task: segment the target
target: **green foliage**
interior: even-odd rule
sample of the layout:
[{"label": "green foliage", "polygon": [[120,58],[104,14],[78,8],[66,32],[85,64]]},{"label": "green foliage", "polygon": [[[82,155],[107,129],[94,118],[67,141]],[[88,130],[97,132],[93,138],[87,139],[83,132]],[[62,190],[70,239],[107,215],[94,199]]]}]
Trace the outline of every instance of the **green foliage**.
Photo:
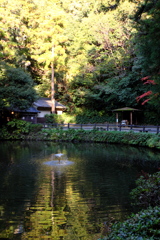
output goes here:
[{"label": "green foliage", "polygon": [[33,124],[22,120],[14,119],[13,120],[9,122],[5,125],[3,125],[0,129],[0,133],[1,139],[9,140],[11,139],[15,139],[17,140],[22,139],[26,139],[27,136],[30,135],[34,138],[34,134],[38,133],[39,136],[42,128],[42,125],[40,124]]},{"label": "green foliage", "polygon": [[46,121],[48,123],[60,123],[58,124],[65,123],[76,123],[76,115],[74,114],[66,113],[61,114],[63,115],[51,114],[45,115]]},{"label": "green foliage", "polygon": [[14,119],[13,120],[7,123],[7,124],[9,131],[13,132],[16,131],[21,131],[21,133],[28,133],[29,131],[30,123],[22,120]]},{"label": "green foliage", "polygon": [[134,204],[143,207],[147,208],[146,210],[142,210],[136,214],[132,214],[129,219],[128,219],[122,223],[116,223],[112,225],[110,233],[107,237],[103,237],[98,240],[112,240],[117,239],[121,240],[126,239],[131,240],[129,239],[138,240],[140,239],[147,240],[151,239],[156,240],[160,239],[160,172],[154,173],[153,175],[142,172],[142,175],[136,182],[137,187],[131,191],[131,197]]},{"label": "green foliage", "polygon": [[29,133],[30,125],[30,123],[22,120],[13,119],[13,120],[7,123],[6,128],[4,125],[2,128],[0,131],[1,131],[1,139],[22,139],[25,137],[23,136]]},{"label": "green foliage", "polygon": [[[144,1],[139,1],[134,17],[135,25],[137,32],[135,35],[135,42],[137,42],[136,47],[136,54],[138,59],[141,59],[142,77],[150,76],[149,79],[154,80],[156,84],[154,85],[147,83],[145,86],[145,93],[149,90],[153,91],[151,97],[150,95],[150,100],[147,108],[153,110],[152,107],[154,107],[156,113],[159,113],[158,104],[159,106],[160,88],[160,78],[159,74],[160,66],[160,54],[159,50],[160,46],[160,14],[159,10],[160,6],[160,0],[153,1],[153,0]],[[150,113],[151,118],[154,115]],[[154,118],[156,121],[156,116]]]},{"label": "green foliage", "polygon": [[[139,52],[144,59],[143,60],[143,64],[146,69],[151,73],[153,70],[155,74],[159,71],[160,61],[160,54],[158,50],[160,45],[159,39],[160,35],[160,27],[159,29],[160,24],[159,22],[160,16],[159,9],[160,5],[160,1],[158,0],[153,2],[152,0],[147,0],[149,1],[142,1],[139,5],[136,12],[135,16],[135,20],[138,24],[136,26],[138,30],[137,34],[139,47]],[[154,34],[154,39],[153,37]]]},{"label": "green foliage", "polygon": [[[150,73],[158,84],[154,86],[153,92],[159,93],[159,81],[160,83],[159,71],[159,1],[137,1],[100,0],[78,1],[73,2],[72,0],[62,1],[51,0],[45,1],[13,0],[0,0],[0,12],[1,16],[0,27],[0,54],[2,61],[17,68],[23,68],[25,72],[29,72],[36,83],[36,91],[42,96],[50,97],[51,62],[54,67],[55,94],[56,100],[62,102],[68,107],[69,111],[73,114],[77,108],[81,108],[84,112],[90,110],[94,113],[94,111],[109,111],[113,109],[126,106],[139,107],[136,101],[136,97],[144,93],[150,86],[141,84],[140,79]],[[11,74],[14,78],[10,78],[10,85],[5,85],[1,84],[0,98],[0,106],[14,105],[20,108],[26,108],[32,102],[34,93],[27,86],[22,89],[17,84],[19,79],[24,76],[19,69]],[[158,93],[151,103],[142,108],[146,110],[152,110],[157,113],[157,116],[149,112],[150,120],[155,122],[159,113],[159,95]],[[88,122],[88,114],[84,114],[84,119],[80,116],[77,117],[79,122]],[[98,116],[90,117],[90,122],[103,122]],[[136,21],[131,20],[130,15],[136,12],[137,8]],[[5,79],[6,74],[2,69],[0,79]],[[111,121],[109,115],[107,121]],[[28,84],[33,87],[33,83]]]},{"label": "green foliage", "polygon": [[149,147],[156,147],[160,149],[160,134],[157,135],[153,138],[148,139],[147,144]]},{"label": "green foliage", "polygon": [[0,108],[8,107],[12,109],[16,108],[21,109],[25,109],[30,107],[35,100],[36,98],[36,93],[33,87],[33,81],[30,76],[21,69],[19,68],[15,68],[8,66],[4,64],[1,64],[0,67],[1,67],[0,72],[0,94],[1,98],[0,103]]},{"label": "green foliage", "polygon": [[160,123],[159,112],[154,109],[155,108],[150,108],[149,112],[146,108],[146,112],[145,110],[144,113],[145,124],[154,125],[160,125]]},{"label": "green foliage", "polygon": [[20,120],[13,120],[7,124],[6,128],[4,127],[0,128],[1,135],[1,139],[22,139],[20,138],[28,139],[28,138],[33,140],[36,139],[42,140],[65,141],[69,141],[92,142],[97,142],[118,143],[150,147],[160,149],[160,135],[145,133],[123,132],[117,131],[117,129],[112,129],[112,131],[105,131],[105,129],[95,129],[91,130],[75,129],[71,129],[65,130],[57,128],[42,129],[42,124],[33,124]]},{"label": "green foliage", "polygon": [[29,132],[32,133],[37,133],[41,131],[43,126],[42,124],[30,124],[29,128]]},{"label": "green foliage", "polygon": [[76,115],[75,114],[65,113],[65,112],[61,115],[63,119],[64,124],[65,123],[76,123]]},{"label": "green foliage", "polygon": [[79,124],[96,123],[101,123],[110,122],[114,122],[115,118],[114,114],[111,113],[109,116],[109,114],[105,114],[102,110],[101,112],[88,110],[89,111],[84,111],[78,112],[74,114],[64,113],[61,115],[53,114],[49,114],[45,115],[46,121],[46,123],[75,123]]},{"label": "green foliage", "polygon": [[111,231],[111,232],[108,237],[105,237],[98,240],[125,240],[123,239],[132,240],[158,240],[160,237],[160,232],[159,228],[160,224],[160,206],[155,206],[157,207],[151,208],[151,207],[146,210],[141,211],[137,214],[133,214],[130,218],[123,223],[118,223],[113,225]]},{"label": "green foliage", "polygon": [[[79,44],[80,53],[76,55],[77,62],[79,62],[79,69],[77,69],[76,74],[73,69],[72,80],[69,86],[70,100],[73,102],[74,106],[82,107],[88,109],[100,111],[103,109],[110,110],[115,106],[127,104],[132,106],[137,105],[135,99],[138,87],[134,92],[133,90],[139,79],[138,74],[135,78],[136,72],[130,74],[129,69],[132,68],[133,62],[131,55],[131,41],[128,46],[128,41],[132,36],[132,31],[129,25],[129,21],[125,21],[126,17],[119,19],[119,12],[123,13],[123,16],[128,15],[133,10],[134,5],[125,3],[121,5],[120,4],[111,12],[106,12],[95,15],[91,14],[81,23],[80,27],[73,30],[76,36],[78,30],[79,40],[75,38],[77,45]],[[68,64],[71,64],[71,69],[77,67],[77,64],[75,67],[75,52],[71,51],[71,54],[74,58],[70,58]],[[85,35],[87,37],[82,39],[81,35]],[[74,63],[72,63],[73,59]]]},{"label": "green foliage", "polygon": [[[121,132],[114,130],[116,131],[105,131],[102,129],[85,130],[81,129],[70,129],[63,131],[65,130],[59,129],[44,129],[42,132],[44,133],[45,137],[46,140],[61,141],[70,141],[91,142],[98,142],[117,143],[128,144],[133,145],[150,147],[159,149],[160,147],[159,142],[159,138],[154,134],[143,133],[125,132]],[[149,144],[152,140],[154,143],[152,146]]]},{"label": "green foliage", "polygon": [[136,182],[137,187],[131,191],[131,197],[136,205],[138,205],[142,207],[146,207],[153,206],[151,207],[158,206],[160,207],[160,172],[158,172],[152,175],[151,174],[143,173],[143,174]]},{"label": "green foliage", "polygon": [[63,123],[64,123],[64,120],[62,115],[52,114],[47,114],[45,115],[46,121],[46,123],[60,123],[58,124]]},{"label": "green foliage", "polygon": [[101,112],[99,111],[93,110],[95,111],[87,110],[89,111],[85,111],[80,114],[80,113],[76,115],[76,123],[83,123],[81,124],[90,123],[101,123],[110,122],[114,122],[115,118],[115,117],[112,113],[111,115],[107,114],[105,114],[102,110]]},{"label": "green foliage", "polygon": [[7,127],[3,126],[1,126],[0,129],[0,140],[7,140],[11,138],[10,134],[7,129]]}]

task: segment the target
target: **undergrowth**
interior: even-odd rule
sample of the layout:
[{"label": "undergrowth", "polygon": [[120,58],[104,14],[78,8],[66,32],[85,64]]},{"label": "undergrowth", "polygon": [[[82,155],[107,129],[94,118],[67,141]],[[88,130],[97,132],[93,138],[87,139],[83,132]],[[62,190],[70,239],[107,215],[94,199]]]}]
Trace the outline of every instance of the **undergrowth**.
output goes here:
[{"label": "undergrowth", "polygon": [[15,139],[16,140],[22,139],[27,140],[34,140],[65,141],[69,141],[73,142],[77,141],[82,142],[94,142],[117,143],[133,145],[142,146],[160,149],[160,134],[142,133],[137,133],[130,131],[131,132],[113,131],[106,131],[99,129],[88,130],[78,129],[72,129],[64,130],[60,128],[53,128],[43,129],[41,124],[33,124],[20,120],[14,120],[6,125],[0,128],[0,139],[3,140]]}]

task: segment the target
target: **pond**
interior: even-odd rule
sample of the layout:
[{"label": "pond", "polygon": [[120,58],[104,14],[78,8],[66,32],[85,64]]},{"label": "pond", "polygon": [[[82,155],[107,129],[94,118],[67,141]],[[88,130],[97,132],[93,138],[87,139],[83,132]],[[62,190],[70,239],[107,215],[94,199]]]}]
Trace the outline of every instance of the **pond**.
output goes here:
[{"label": "pond", "polygon": [[79,143],[74,144],[70,143],[34,142],[0,142],[0,212],[0,239],[43,239],[66,240],[95,240],[100,237],[106,224],[111,222],[120,221],[126,219],[129,214],[135,210],[131,205],[129,194],[131,189],[135,187],[135,181],[140,175],[141,171],[152,173],[156,171],[159,166],[160,160],[159,152],[144,148],[138,148],[127,146],[103,144]]}]

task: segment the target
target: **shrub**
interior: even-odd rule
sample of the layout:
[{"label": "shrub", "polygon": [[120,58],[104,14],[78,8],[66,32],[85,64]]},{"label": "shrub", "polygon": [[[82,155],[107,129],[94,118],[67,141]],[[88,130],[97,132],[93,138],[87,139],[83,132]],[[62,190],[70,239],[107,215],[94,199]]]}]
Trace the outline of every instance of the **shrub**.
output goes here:
[{"label": "shrub", "polygon": [[76,114],[76,123],[81,124],[94,123],[98,123],[113,122],[115,121],[115,117],[112,113],[112,115],[107,114],[103,111],[100,112],[95,110],[96,111],[92,111],[88,110],[86,111],[84,111],[80,113]]},{"label": "shrub", "polygon": [[20,133],[29,133],[30,123],[22,120],[14,119],[13,120],[7,123],[7,125],[9,132]]},{"label": "shrub", "polygon": [[158,172],[152,175],[143,172],[143,174],[136,182],[137,187],[131,191],[131,198],[134,200],[134,204],[138,205],[142,207],[155,206],[160,206],[160,172]]},{"label": "shrub", "polygon": [[[53,139],[51,135],[50,136],[50,140],[65,141],[69,141],[98,142],[117,143],[127,144],[141,146],[148,146],[148,141],[155,138],[154,144],[155,142],[155,148],[158,148],[158,142],[155,141],[159,141],[156,135],[155,134],[143,133],[126,132],[114,131],[105,131],[101,129],[86,130],[80,129],[69,129],[64,131],[61,129],[49,129],[49,132],[53,134],[55,130],[57,132],[58,131],[63,132],[63,134],[57,134],[56,140],[55,138],[55,134]],[[65,139],[64,137],[65,134]]]},{"label": "shrub", "polygon": [[0,138],[1,140],[5,139],[9,139],[10,135],[10,134],[5,126],[2,126],[0,129]]},{"label": "shrub", "polygon": [[58,124],[63,123],[64,123],[64,121],[62,115],[52,114],[47,114],[45,115],[46,121],[46,123],[60,123]]},{"label": "shrub", "polygon": [[131,191],[131,197],[134,201],[136,205],[143,207],[149,207],[145,210],[141,210],[138,214],[132,214],[130,218],[122,223],[116,223],[112,225],[109,235],[98,240],[121,240],[125,239],[132,240],[156,240],[160,239],[160,172],[154,173],[153,175],[143,172],[142,173],[143,175],[136,181],[137,187]]},{"label": "shrub", "polygon": [[24,139],[24,136],[28,134],[29,132],[30,127],[30,123],[22,120],[14,119],[13,120],[9,122],[5,125],[3,125],[0,129],[1,139]]},{"label": "shrub", "polygon": [[43,126],[42,124],[30,124],[29,132],[32,133],[37,133],[41,131]]},{"label": "shrub", "polygon": [[76,115],[73,114],[63,113],[61,116],[63,120],[64,123],[76,123]]},{"label": "shrub", "polygon": [[160,134],[157,135],[151,138],[147,141],[147,146],[152,147],[150,148],[156,147],[160,149]]},{"label": "shrub", "polygon": [[[45,140],[47,140],[47,136],[49,136],[48,140],[59,141],[70,141],[97,142],[118,143],[134,145],[140,146],[153,147],[159,149],[160,149],[160,134],[156,135],[157,134],[145,133],[126,132],[116,131],[106,131],[103,129],[84,130],[80,129],[72,129],[75,131],[71,131],[71,129],[64,130],[60,127],[56,129],[50,128],[48,133],[43,131],[41,131],[42,127],[41,125],[33,124],[20,120],[16,120],[9,122],[6,127],[7,127],[7,133],[3,128],[3,132],[1,127],[1,130],[0,128],[1,135],[1,139],[18,139],[25,138],[26,134],[30,134],[30,140],[32,136],[30,133],[36,133],[36,134],[39,139],[38,134],[39,134],[41,140],[43,133],[45,137]],[[52,137],[49,133],[51,133],[55,136],[52,139]],[[56,135],[54,134],[54,131],[56,131]],[[61,132],[58,134],[57,130]]]},{"label": "shrub", "polygon": [[122,223],[115,223],[111,228],[111,233],[106,237],[99,239],[100,240],[150,240],[159,240],[160,238],[160,207],[156,206],[157,207],[151,208],[151,207],[146,210],[141,211],[137,214],[133,214],[130,218]]},{"label": "shrub", "polygon": [[13,119],[13,120],[9,122],[4,126],[3,125],[0,129],[0,133],[1,139],[16,139],[16,140],[20,139],[24,139],[30,134],[36,133],[40,134],[40,133],[42,129],[42,125],[40,124],[33,124],[29,122],[23,121],[24,120]]}]

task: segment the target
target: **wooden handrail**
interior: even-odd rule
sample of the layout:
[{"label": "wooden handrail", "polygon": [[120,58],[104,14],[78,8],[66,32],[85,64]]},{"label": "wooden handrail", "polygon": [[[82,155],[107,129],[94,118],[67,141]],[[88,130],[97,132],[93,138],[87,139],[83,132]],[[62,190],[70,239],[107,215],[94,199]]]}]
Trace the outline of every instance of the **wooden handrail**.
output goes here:
[{"label": "wooden handrail", "polygon": [[114,123],[109,124],[111,123],[102,124],[104,123],[88,124],[74,124],[70,123],[66,124],[62,124],[52,123],[54,124],[48,123],[44,123],[43,126],[45,128],[58,128],[60,127],[64,129],[64,130],[72,128],[73,129],[82,129],[89,130],[96,129],[110,131],[123,131],[128,132],[126,131],[143,132],[154,133],[159,134],[160,132],[160,126],[140,125],[125,125],[125,126],[119,123],[120,124]]}]

